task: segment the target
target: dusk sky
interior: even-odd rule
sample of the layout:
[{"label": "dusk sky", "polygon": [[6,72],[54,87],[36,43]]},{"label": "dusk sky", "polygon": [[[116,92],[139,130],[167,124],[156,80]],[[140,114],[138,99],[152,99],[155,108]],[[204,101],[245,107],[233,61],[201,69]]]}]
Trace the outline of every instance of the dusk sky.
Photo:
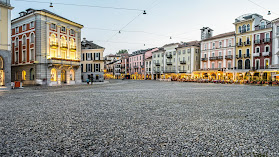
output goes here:
[{"label": "dusk sky", "polygon": [[[244,14],[251,13],[257,13],[263,15],[265,19],[272,20],[279,17],[279,0],[253,0],[254,4],[248,0],[197,0],[193,1],[187,0],[54,0],[36,0],[36,2],[31,2],[12,0],[12,6],[16,7],[12,11],[12,19],[18,17],[18,13],[28,8],[41,9],[47,9],[59,15],[83,25],[82,34],[82,38],[85,37],[97,44],[106,48],[105,55],[114,53],[121,49],[129,49],[130,53],[137,50],[155,47],[160,47],[168,43],[184,41],[200,40],[200,29],[204,26],[208,26],[214,30],[214,35],[231,31],[235,31],[233,23],[235,18]],[[142,11],[109,9],[56,4],[55,3],[59,3],[72,4],[113,7],[137,9],[142,10],[146,10],[147,15],[143,15]],[[136,17],[119,35],[118,31]],[[53,2],[55,7],[50,8],[48,3],[37,3],[39,2]],[[267,10],[271,11],[272,15],[267,16]],[[105,29],[111,30],[101,30],[98,28]]]}]

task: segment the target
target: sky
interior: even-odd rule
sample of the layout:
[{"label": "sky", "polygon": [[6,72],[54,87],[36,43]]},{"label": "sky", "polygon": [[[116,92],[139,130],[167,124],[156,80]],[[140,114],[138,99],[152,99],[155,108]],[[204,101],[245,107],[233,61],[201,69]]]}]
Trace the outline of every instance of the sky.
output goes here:
[{"label": "sky", "polygon": [[[126,49],[131,53],[137,50],[157,47],[161,47],[165,44],[179,42],[186,42],[196,40],[200,40],[200,29],[203,27],[209,27],[214,30],[213,35],[216,35],[227,32],[234,31],[234,20],[241,15],[251,13],[258,13],[268,20],[272,20],[279,17],[279,0],[22,0],[12,0],[11,3],[14,8],[12,11],[12,19],[19,17],[19,12],[29,8],[40,9],[46,9],[55,13],[68,19],[84,25],[82,32],[82,37],[99,45],[105,48],[105,55],[113,54],[122,49]],[[122,8],[136,9],[138,10],[125,10],[88,7],[88,5],[93,6],[98,6]],[[48,3],[53,2],[54,7],[50,8]],[[62,5],[55,3],[72,4],[78,5]],[[267,15],[268,9],[273,14]],[[146,10],[147,14],[143,15],[143,10]],[[38,3],[40,2],[49,2],[47,3]],[[122,30],[120,34],[118,30]]]}]

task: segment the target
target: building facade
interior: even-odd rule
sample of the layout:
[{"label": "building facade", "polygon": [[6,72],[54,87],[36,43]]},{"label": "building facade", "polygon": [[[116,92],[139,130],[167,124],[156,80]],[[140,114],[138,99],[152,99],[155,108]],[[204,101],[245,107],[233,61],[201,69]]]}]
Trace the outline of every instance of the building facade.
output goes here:
[{"label": "building facade", "polygon": [[10,4],[10,0],[0,0],[0,87],[3,86],[10,87],[11,83],[11,44],[10,46],[11,40],[11,11],[13,8]]},{"label": "building facade", "polygon": [[164,65],[165,65],[164,61],[165,51],[163,47],[159,48],[157,48],[159,49],[153,52],[152,53],[152,62],[151,67],[152,67],[151,69],[152,79],[156,80],[161,79],[164,72]]},{"label": "building facade", "polygon": [[133,79],[139,80],[144,79],[144,59],[146,50],[141,50],[133,52],[131,56],[129,58],[129,68],[130,78]]},{"label": "building facade", "polygon": [[12,81],[20,81],[27,85],[42,84],[52,85],[71,84],[77,84],[81,83],[81,70],[80,65],[81,51],[81,47],[80,43],[81,39],[81,30],[83,26],[53,13],[47,10],[26,9],[28,10],[20,12],[20,16],[12,21]]},{"label": "building facade", "polygon": [[206,79],[224,79],[225,77],[228,79],[233,79],[233,74],[235,59],[235,32],[233,31],[234,32],[229,32],[221,34],[207,38],[204,38],[201,42],[201,55],[200,66],[200,70],[194,73],[200,75],[201,78]]},{"label": "building facade", "polygon": [[104,59],[103,55],[105,48],[95,44],[91,41],[86,40],[86,38],[83,38],[83,40],[81,43],[82,50],[81,61],[81,79],[84,83],[87,79],[93,80],[93,82],[103,82],[104,80]]},{"label": "building facade", "polygon": [[273,32],[272,35],[273,46],[272,63],[273,67],[277,68],[276,67],[279,69],[279,18],[278,18],[272,21]]}]

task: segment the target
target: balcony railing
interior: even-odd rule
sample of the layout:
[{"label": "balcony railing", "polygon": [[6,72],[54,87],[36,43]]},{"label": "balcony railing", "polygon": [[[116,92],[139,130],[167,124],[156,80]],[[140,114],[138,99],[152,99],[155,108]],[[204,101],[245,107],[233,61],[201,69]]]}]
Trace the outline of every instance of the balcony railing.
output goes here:
[{"label": "balcony railing", "polygon": [[76,46],[72,46],[71,44],[70,49],[72,51],[76,51]]},{"label": "balcony railing", "polygon": [[68,49],[68,44],[64,44],[62,43],[60,47],[64,49]]},{"label": "balcony railing", "polygon": [[261,42],[261,40],[259,39],[257,39],[253,42],[256,44],[260,44]]},{"label": "balcony railing", "polygon": [[218,55],[217,60],[223,60],[223,56],[219,56]]},{"label": "balcony railing", "polygon": [[217,57],[209,57],[209,60],[217,60]]},{"label": "balcony railing", "polygon": [[239,47],[243,46],[243,44],[244,43],[240,42],[238,43],[237,44],[238,48]]},{"label": "balcony railing", "polygon": [[243,55],[236,55],[236,58],[239,59],[243,57]]},{"label": "balcony railing", "polygon": [[227,55],[226,54],[225,59],[232,60],[233,59],[233,55]]},{"label": "balcony railing", "polygon": [[262,41],[265,43],[270,43],[271,42],[270,38],[266,38]]},{"label": "balcony railing", "polygon": [[155,63],[156,66],[160,66],[160,63]]},{"label": "balcony railing", "polygon": [[249,41],[247,41],[243,43],[245,44],[243,45],[247,46],[251,45],[251,42]]},{"label": "balcony railing", "polygon": [[166,62],[167,65],[172,65],[172,62]]},{"label": "balcony railing", "polygon": [[176,73],[176,70],[165,70],[164,73]]},{"label": "balcony railing", "polygon": [[180,61],[180,64],[186,64],[186,62],[187,61],[184,60]]},{"label": "balcony railing", "polygon": [[270,56],[270,52],[262,52],[262,56]]},{"label": "balcony railing", "polygon": [[50,42],[50,46],[53,48],[57,48],[58,46],[58,42],[52,42],[54,41]]},{"label": "balcony railing", "polygon": [[255,57],[260,57],[260,53],[258,52],[257,52],[252,55]]},{"label": "balcony railing", "polygon": [[179,70],[179,73],[187,73],[187,70]]},{"label": "balcony railing", "polygon": [[166,57],[168,58],[172,58],[172,54],[167,54]]},{"label": "balcony railing", "polygon": [[209,58],[201,58],[201,61],[205,61],[204,62],[209,60],[207,59]]}]

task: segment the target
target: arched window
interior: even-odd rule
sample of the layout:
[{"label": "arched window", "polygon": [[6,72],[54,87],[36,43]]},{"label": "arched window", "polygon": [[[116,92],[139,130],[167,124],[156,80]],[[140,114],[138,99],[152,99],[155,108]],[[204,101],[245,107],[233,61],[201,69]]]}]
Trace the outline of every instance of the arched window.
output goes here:
[{"label": "arched window", "polygon": [[66,45],[66,40],[64,36],[62,36],[61,39],[61,45],[62,47]]},{"label": "arched window", "polygon": [[243,25],[242,28],[242,32],[246,32],[246,25]]},{"label": "arched window", "polygon": [[70,80],[73,81],[75,80],[75,72],[72,68],[70,71]]},{"label": "arched window", "polygon": [[32,67],[30,70],[30,80],[34,80],[35,78],[34,69]]},{"label": "arched window", "polygon": [[56,37],[53,33],[51,36],[51,43],[55,43],[56,41]]},{"label": "arched window", "polygon": [[26,80],[26,71],[23,70],[22,73],[22,80]]},{"label": "arched window", "polygon": [[247,31],[250,31],[250,24],[248,24],[247,27]]},{"label": "arched window", "polygon": [[239,33],[242,33],[242,30],[240,25],[239,27],[238,30],[239,28]]},{"label": "arched window", "polygon": [[24,45],[26,45],[26,36],[24,35],[22,39],[23,46]]},{"label": "arched window", "polygon": [[15,46],[17,47],[19,44],[19,39],[17,37],[15,41]]},{"label": "arched window", "polygon": [[245,62],[245,69],[250,69],[250,59],[246,59]]},{"label": "arched window", "polygon": [[57,70],[53,68],[51,71],[51,81],[57,81]]},{"label": "arched window", "polygon": [[35,41],[35,37],[34,33],[31,33],[30,39],[31,37],[31,43],[34,43]]}]

